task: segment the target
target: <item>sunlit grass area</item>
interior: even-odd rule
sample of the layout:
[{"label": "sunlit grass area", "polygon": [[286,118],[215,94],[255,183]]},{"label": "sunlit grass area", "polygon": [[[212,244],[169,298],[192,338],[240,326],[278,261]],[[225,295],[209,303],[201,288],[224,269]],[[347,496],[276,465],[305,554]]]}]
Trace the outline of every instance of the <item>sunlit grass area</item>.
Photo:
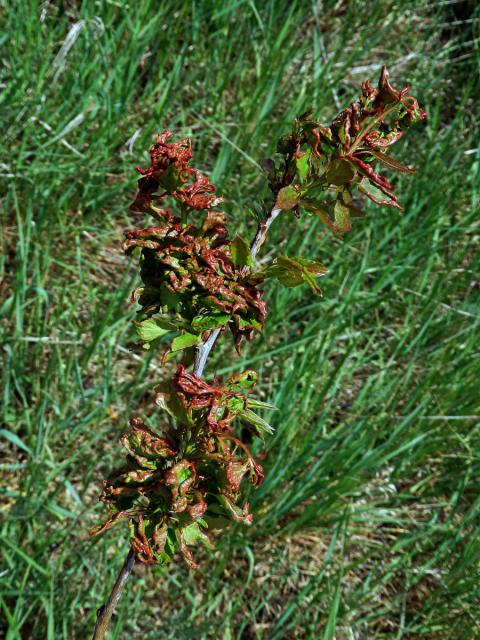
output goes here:
[{"label": "sunlit grass area", "polygon": [[276,431],[267,443],[265,483],[249,498],[256,521],[252,528],[232,527],[201,560],[198,572],[190,573],[180,560],[168,568],[136,568],[112,623],[111,638],[259,640],[474,639],[480,637],[480,415],[478,330],[480,326],[478,188],[479,183],[479,7],[476,2],[231,0],[37,3],[30,0],[0,3],[2,143],[0,147],[1,239],[0,307],[2,355],[0,635],[8,640],[89,638],[97,609],[106,599],[127,551],[127,529],[119,526],[100,538],[89,538],[88,530],[106,516],[98,499],[102,480],[123,454],[117,440],[132,413],[152,410],[153,388],[165,374],[158,355],[136,351],[129,292],[138,282],[136,264],[121,253],[122,230],[140,222],[127,211],[136,189],[135,165],[146,166],[154,132],[165,129],[193,137],[195,162],[218,186],[233,225],[248,236],[255,230],[255,212],[270,202],[260,165],[294,117],[310,106],[327,122],[356,96],[361,83],[386,64],[396,85],[412,82],[429,120],[399,143],[397,157],[419,169],[416,174],[395,179],[405,212],[373,207],[343,239],[335,237],[312,217],[283,214],[275,224],[263,254],[307,255],[330,268],[321,282],[324,296],[314,299],[308,289],[267,288],[269,315],[265,333],[235,358],[227,341],[221,342],[207,365],[207,377],[253,367],[261,374],[260,396],[278,408],[268,417]]}]

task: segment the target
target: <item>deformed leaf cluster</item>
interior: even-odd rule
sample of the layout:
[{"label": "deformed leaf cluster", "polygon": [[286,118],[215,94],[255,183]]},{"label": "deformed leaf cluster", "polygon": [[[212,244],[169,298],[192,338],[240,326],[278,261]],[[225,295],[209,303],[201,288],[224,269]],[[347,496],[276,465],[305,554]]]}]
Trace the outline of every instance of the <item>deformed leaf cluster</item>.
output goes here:
[{"label": "deformed leaf cluster", "polygon": [[[376,89],[367,81],[363,84],[361,96],[333,120],[330,126],[323,125],[314,119],[311,111],[307,111],[295,121],[292,131],[280,139],[277,150],[282,159],[279,163],[272,159],[268,161],[270,187],[276,195],[276,206],[283,210],[293,210],[296,214],[301,209],[318,216],[336,233],[344,233],[350,230],[352,218],[365,215],[354,200],[355,194],[364,195],[377,204],[401,209],[392,184],[379,171],[378,166],[400,173],[411,173],[415,170],[390,157],[389,148],[400,139],[409,127],[426,116],[415,98],[408,96],[410,85],[398,91],[390,83],[384,66]],[[290,176],[288,185],[282,186],[283,177],[286,173]]]},{"label": "deformed leaf cluster", "polygon": [[131,418],[129,430],[119,438],[127,453],[127,464],[106,479],[101,499],[110,506],[111,514],[105,522],[94,530],[94,534],[102,533],[124,518],[130,520],[132,546],[139,560],[146,563],[167,563],[177,548],[191,567],[196,567],[190,548],[198,544],[212,546],[208,531],[220,529],[233,520],[251,525],[252,519],[247,502],[241,499],[240,485],[243,478],[247,478],[256,487],[263,479],[263,468],[253,457],[248,448],[235,433],[234,427],[246,429],[252,436],[261,438],[272,429],[253,409],[272,408],[264,403],[246,397],[243,392],[257,383],[257,374],[250,370],[221,384],[216,379],[212,385],[188,371],[180,363],[172,381],[157,388],[156,402],[168,415],[167,424],[156,432],[148,427],[141,418]]},{"label": "deformed leaf cluster", "polygon": [[182,337],[171,345],[172,351],[176,351],[178,346],[191,346],[197,343],[204,332],[227,325],[231,330],[235,344],[239,346],[243,338],[252,339],[254,332],[263,328],[266,311],[266,306],[256,285],[243,276],[241,267],[249,262],[248,245],[244,247],[239,238],[229,241],[225,224],[225,215],[219,212],[208,211],[201,226],[182,224],[180,219],[165,213],[163,225],[140,230],[127,231],[124,247],[128,254],[136,248],[142,249],[141,275],[144,285],[135,294],[146,320],[138,324],[140,336],[148,339],[148,329],[153,340],[156,333],[154,326],[158,327],[158,335],[175,329],[182,332]]}]

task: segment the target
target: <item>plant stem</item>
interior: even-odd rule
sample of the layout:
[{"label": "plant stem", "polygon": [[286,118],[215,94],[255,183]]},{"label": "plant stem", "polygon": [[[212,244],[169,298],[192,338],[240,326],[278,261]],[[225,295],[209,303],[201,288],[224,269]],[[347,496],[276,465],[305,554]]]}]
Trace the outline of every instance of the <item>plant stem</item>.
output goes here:
[{"label": "plant stem", "polygon": [[221,328],[217,328],[211,332],[204,342],[201,343],[196,349],[195,359],[193,371],[194,374],[200,377],[202,374],[207,360],[210,352],[214,345],[221,331]]},{"label": "plant stem", "polygon": [[106,604],[99,608],[97,615],[97,619],[92,640],[103,640],[109,623],[115,608],[121,596],[123,589],[135,563],[135,554],[131,548],[118,576],[108,600]]},{"label": "plant stem", "polygon": [[259,223],[258,229],[254,239],[251,244],[251,256],[254,261],[259,250],[265,239],[269,229],[272,224],[281,212],[283,210],[276,208],[273,206],[268,216],[265,221]]},{"label": "plant stem", "polygon": [[[132,570],[135,563],[135,554],[131,548],[118,576],[108,600],[97,612],[97,619],[92,640],[103,640],[109,623],[116,606],[118,603],[127,580]],[[210,353],[221,331],[220,327],[211,332],[207,337],[196,349],[193,373],[198,376],[201,376]],[[282,210],[278,209],[273,206],[265,220],[259,223],[257,232],[251,244],[251,255],[254,260],[258,252],[265,239],[270,227]]]}]

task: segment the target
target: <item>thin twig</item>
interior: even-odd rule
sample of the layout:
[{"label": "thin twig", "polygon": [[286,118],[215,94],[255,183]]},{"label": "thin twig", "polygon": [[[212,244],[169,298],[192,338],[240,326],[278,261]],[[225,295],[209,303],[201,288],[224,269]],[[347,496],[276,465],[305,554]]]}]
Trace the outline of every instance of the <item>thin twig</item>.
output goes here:
[{"label": "thin twig", "polygon": [[265,221],[259,223],[258,229],[255,237],[251,244],[251,256],[254,261],[258,252],[265,239],[269,229],[272,224],[281,212],[282,210],[274,207],[271,210],[268,216]]},{"label": "thin twig", "polygon": [[107,603],[101,607],[97,612],[97,619],[92,640],[103,640],[109,623],[115,608],[120,598],[126,582],[135,564],[135,553],[131,548],[118,576]]},{"label": "thin twig", "polygon": [[[135,563],[135,554],[131,548],[124,564],[118,576],[110,596],[106,604],[99,609],[97,613],[97,620],[94,633],[92,640],[103,640],[109,623],[115,608],[120,598],[125,585]],[[201,344],[196,349],[193,373],[198,376],[201,376],[210,353],[221,331],[220,327],[211,332]],[[251,244],[251,256],[255,260],[257,253],[264,241],[271,225],[281,212],[281,210],[273,206],[265,220],[259,223],[257,232]]]}]

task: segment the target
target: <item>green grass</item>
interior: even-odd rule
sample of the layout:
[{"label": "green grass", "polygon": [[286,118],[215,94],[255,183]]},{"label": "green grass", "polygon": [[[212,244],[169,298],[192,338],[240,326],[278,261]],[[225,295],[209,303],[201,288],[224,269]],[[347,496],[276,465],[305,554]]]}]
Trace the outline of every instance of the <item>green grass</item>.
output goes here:
[{"label": "green grass", "polygon": [[135,312],[127,297],[137,278],[135,266],[120,251],[123,227],[136,224],[126,211],[136,188],[135,166],[145,164],[153,132],[166,128],[193,136],[197,165],[205,169],[228,200],[226,208],[234,224],[253,231],[254,219],[246,213],[266,192],[257,165],[296,115],[310,105],[327,121],[356,94],[360,83],[387,63],[396,84],[410,81],[429,114],[428,123],[402,140],[398,154],[420,170],[397,184],[406,208],[404,214],[373,208],[341,242],[310,219],[284,216],[275,225],[265,251],[305,254],[328,264],[323,298],[314,300],[308,290],[268,289],[268,330],[237,359],[223,343],[209,362],[207,375],[254,366],[261,374],[261,395],[279,408],[271,417],[277,431],[268,444],[265,483],[250,499],[257,520],[251,529],[231,528],[193,575],[179,562],[166,570],[137,568],[112,624],[111,638],[186,639],[472,639],[480,637],[480,462],[478,217],[476,213],[479,178],[478,121],[479,8],[474,2],[306,1],[77,2],[39,3],[26,0],[0,3],[2,142],[0,164],[2,223],[1,279],[2,365],[0,634],[8,639],[89,638],[98,606],[106,599],[126,552],[126,530],[121,527],[93,541],[86,532],[106,514],[97,500],[101,480],[122,454],[116,439],[132,412],[148,410],[161,363],[151,355],[137,359],[127,352],[135,338],[128,320]]}]

